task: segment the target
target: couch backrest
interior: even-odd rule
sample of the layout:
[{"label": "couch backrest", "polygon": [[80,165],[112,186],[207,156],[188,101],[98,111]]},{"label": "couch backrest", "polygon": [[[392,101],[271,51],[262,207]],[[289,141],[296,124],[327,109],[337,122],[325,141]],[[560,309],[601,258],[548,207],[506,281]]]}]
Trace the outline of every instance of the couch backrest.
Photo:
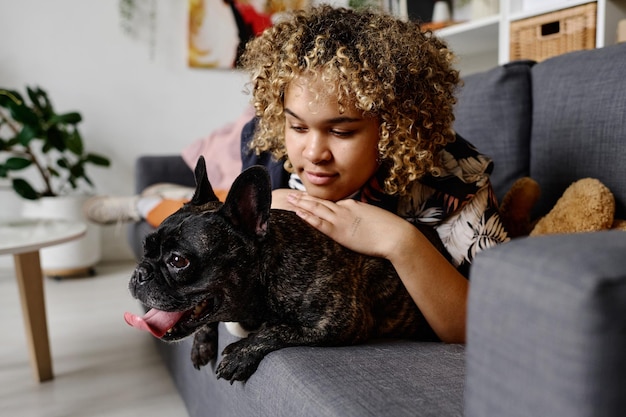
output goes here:
[{"label": "couch backrest", "polygon": [[481,152],[494,160],[494,169],[491,179],[496,195],[500,201],[517,178],[529,175],[529,154],[531,115],[531,96],[530,69],[533,65],[533,61],[518,61],[485,72],[464,77],[463,84],[458,93],[458,101],[455,111],[455,130]]},{"label": "couch backrest", "polygon": [[616,217],[626,219],[626,43],[594,50],[569,53],[542,62],[531,68],[533,102],[530,156],[530,175],[540,183],[542,196],[536,208],[535,216],[543,214],[550,209],[568,185],[581,178],[592,177],[601,180],[616,196]]}]

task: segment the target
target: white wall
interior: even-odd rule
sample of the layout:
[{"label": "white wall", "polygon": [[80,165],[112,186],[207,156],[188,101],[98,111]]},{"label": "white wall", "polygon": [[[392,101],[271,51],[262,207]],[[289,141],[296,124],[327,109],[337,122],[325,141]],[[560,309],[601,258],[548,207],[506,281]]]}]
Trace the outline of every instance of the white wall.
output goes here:
[{"label": "white wall", "polygon": [[[80,110],[84,120],[80,127],[88,150],[109,156],[112,161],[112,169],[94,168],[89,171],[99,193],[131,195],[133,185],[133,163],[141,154],[176,154],[187,144],[238,116],[249,100],[244,91],[246,75],[233,71],[189,69],[186,64],[187,0],[156,0],[157,10],[156,46],[152,58],[149,42],[130,38],[121,30],[118,0],[0,0],[0,87],[23,90],[26,85],[38,85],[47,90],[58,111]],[[103,255],[105,260],[131,257],[126,241],[124,229],[112,226],[103,228]]]}]

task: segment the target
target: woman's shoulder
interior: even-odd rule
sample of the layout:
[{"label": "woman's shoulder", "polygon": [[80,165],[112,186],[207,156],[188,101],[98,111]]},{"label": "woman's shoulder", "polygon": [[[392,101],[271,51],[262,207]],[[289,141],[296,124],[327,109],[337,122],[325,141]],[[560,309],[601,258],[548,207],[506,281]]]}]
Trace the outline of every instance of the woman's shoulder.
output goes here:
[{"label": "woman's shoulder", "polygon": [[493,167],[492,160],[478,151],[470,142],[457,135],[456,140],[445,146],[440,152],[440,169],[437,176],[430,174],[425,176],[412,186],[408,195],[401,199],[399,205],[399,213],[405,217],[421,218],[422,220],[432,224],[437,224],[466,205],[478,195],[481,190],[489,191],[490,185],[490,177]]},{"label": "woman's shoulder", "polygon": [[452,141],[445,145],[442,151],[449,153],[460,159],[476,158],[482,155],[480,151],[469,141],[462,137],[460,134],[456,133],[454,142]]},{"label": "woman's shoulder", "polygon": [[438,175],[427,175],[420,180],[423,184],[433,188],[438,191],[453,195],[458,198],[463,198],[469,194],[475,194],[477,190],[486,187],[489,183],[489,179],[493,169],[493,162],[491,158],[483,154],[472,144],[457,134],[455,141],[449,143],[439,152],[440,164],[440,169]]}]

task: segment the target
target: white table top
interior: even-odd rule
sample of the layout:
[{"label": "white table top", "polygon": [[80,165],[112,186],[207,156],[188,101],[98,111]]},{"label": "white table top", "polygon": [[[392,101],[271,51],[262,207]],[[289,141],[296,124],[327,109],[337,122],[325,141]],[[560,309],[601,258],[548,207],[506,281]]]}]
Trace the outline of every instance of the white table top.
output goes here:
[{"label": "white table top", "polygon": [[31,252],[38,250],[44,247],[55,245],[76,239],[82,236],[86,233],[87,226],[83,222],[55,219],[40,219],[20,218],[11,220],[5,219],[0,219],[0,255],[5,254],[17,254]]}]

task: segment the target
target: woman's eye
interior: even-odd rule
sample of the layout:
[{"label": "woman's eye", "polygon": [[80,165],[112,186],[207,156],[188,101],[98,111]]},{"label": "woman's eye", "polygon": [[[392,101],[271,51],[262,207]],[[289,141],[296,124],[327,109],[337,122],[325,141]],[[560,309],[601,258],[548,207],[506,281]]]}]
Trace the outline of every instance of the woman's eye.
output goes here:
[{"label": "woman's eye", "polygon": [[168,259],[168,264],[175,268],[181,269],[184,268],[189,265],[189,260],[186,258],[180,255],[173,255]]},{"label": "woman's eye", "polygon": [[354,131],[346,131],[332,130],[331,133],[336,136],[342,138],[347,138],[353,135],[354,133]]},{"label": "woman's eye", "polygon": [[290,129],[297,133],[302,133],[306,132],[306,128],[305,127],[297,126],[292,125],[291,127],[290,125]]}]

